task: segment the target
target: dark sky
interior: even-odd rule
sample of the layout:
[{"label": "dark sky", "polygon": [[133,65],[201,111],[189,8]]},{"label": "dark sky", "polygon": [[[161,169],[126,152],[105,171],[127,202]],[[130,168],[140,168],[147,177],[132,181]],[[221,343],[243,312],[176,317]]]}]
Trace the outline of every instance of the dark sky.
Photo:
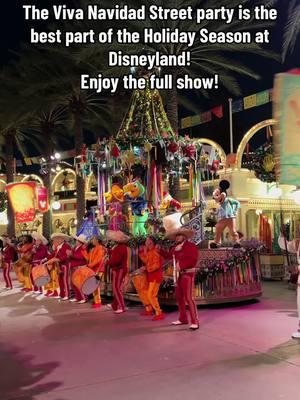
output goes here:
[{"label": "dark sky", "polygon": [[[0,60],[1,64],[5,64],[12,56],[11,50],[18,50],[19,43],[28,39],[27,35],[29,26],[23,21],[23,15],[22,4],[37,4],[41,7],[45,4],[54,3],[67,4],[69,3],[64,1],[58,2],[42,0],[36,1],[28,1],[8,0],[1,3],[1,45]],[[274,74],[279,72],[286,71],[292,68],[300,67],[300,35],[296,47],[293,54],[289,55],[284,64],[271,60],[265,60],[260,57],[250,56],[245,56],[240,60],[260,74],[261,78],[259,81],[246,78],[240,78],[239,80],[242,90],[244,96],[255,93],[262,90],[271,88],[273,84]],[[254,124],[272,116],[271,103],[254,109],[234,114],[235,147],[236,148],[245,132]],[[209,137],[217,141],[221,144],[228,150],[229,142],[229,131],[227,113],[227,107],[225,107],[225,115],[223,119],[214,121],[183,132],[195,136]],[[290,0],[278,0],[277,5],[279,13],[279,18],[275,27],[271,29],[271,43],[270,48],[278,53],[281,53],[282,41],[284,27],[287,19],[287,7]],[[197,100],[204,111],[209,109],[214,106],[221,104],[226,105],[230,93],[222,90],[213,93],[209,100],[203,99]],[[180,116],[186,116],[186,111],[180,108]],[[188,95],[194,100],[193,94]],[[296,1],[300,4],[300,0]]]}]

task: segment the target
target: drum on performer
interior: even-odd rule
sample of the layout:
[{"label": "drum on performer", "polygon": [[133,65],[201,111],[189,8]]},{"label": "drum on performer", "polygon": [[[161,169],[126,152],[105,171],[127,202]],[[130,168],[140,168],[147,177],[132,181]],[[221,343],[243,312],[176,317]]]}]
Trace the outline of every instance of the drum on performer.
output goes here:
[{"label": "drum on performer", "polygon": [[50,281],[51,280],[50,275],[48,269],[45,265],[37,265],[32,268],[32,276],[34,283],[37,287],[41,287],[47,285]]},{"label": "drum on performer", "polygon": [[146,272],[142,269],[138,269],[136,270],[130,274],[133,284],[138,294],[141,290],[143,290],[147,289],[148,285],[147,277]]},{"label": "drum on performer", "polygon": [[99,287],[100,283],[99,277],[96,276],[92,269],[89,268],[85,266],[82,266],[77,269],[72,275],[72,282],[77,289],[81,291],[84,295],[89,295],[91,294]]}]

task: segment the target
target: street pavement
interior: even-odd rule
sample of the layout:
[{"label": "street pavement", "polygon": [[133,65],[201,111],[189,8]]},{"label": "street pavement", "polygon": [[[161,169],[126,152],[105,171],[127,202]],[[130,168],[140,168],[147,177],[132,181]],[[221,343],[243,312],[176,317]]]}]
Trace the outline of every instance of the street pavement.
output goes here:
[{"label": "street pavement", "polygon": [[103,307],[98,310],[92,309],[90,304],[81,305],[49,299],[38,300],[17,290],[0,292],[0,400],[86,400],[90,399],[155,400],[203,399],[208,400],[270,400],[299,398],[300,384],[300,341],[291,339],[291,333],[297,329],[296,296],[294,291],[288,290],[285,282],[265,282],[264,295],[259,301],[242,304],[199,308],[200,330],[192,332],[186,326],[176,327],[170,325],[177,317],[176,309],[166,310],[166,320],[154,322],[139,315],[141,308],[134,304],[128,304],[129,309],[125,314],[116,315]]}]

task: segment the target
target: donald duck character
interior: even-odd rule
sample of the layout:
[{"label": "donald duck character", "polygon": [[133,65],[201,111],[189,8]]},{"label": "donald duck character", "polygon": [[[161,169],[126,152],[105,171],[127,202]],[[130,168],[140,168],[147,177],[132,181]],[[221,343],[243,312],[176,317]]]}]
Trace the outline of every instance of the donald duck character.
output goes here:
[{"label": "donald duck character", "polygon": [[147,209],[147,203],[144,198],[145,192],[145,187],[137,180],[136,180],[129,183],[123,187],[123,189],[125,196],[130,202],[130,204],[133,216],[133,236],[146,236],[147,233],[145,228],[145,224],[148,218],[149,213]]},{"label": "donald duck character", "polygon": [[236,218],[238,210],[240,207],[240,202],[234,199],[227,196],[227,191],[230,187],[230,183],[226,180],[222,180],[219,184],[219,188],[215,189],[213,193],[213,197],[216,202],[219,206],[216,213],[218,221],[216,227],[215,239],[210,245],[211,248],[216,248],[220,247],[222,234],[226,227],[228,228],[234,242],[234,247],[240,247],[239,241],[239,237],[238,233],[236,229]]}]

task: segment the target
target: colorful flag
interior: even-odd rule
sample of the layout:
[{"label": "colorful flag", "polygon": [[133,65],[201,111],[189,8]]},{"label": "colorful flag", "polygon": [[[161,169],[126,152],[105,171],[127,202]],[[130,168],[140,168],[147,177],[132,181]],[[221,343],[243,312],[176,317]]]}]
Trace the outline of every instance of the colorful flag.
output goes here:
[{"label": "colorful flag", "polygon": [[223,118],[223,105],[222,105],[215,107],[211,110],[212,114],[216,116],[218,118]]},{"label": "colorful flag", "polygon": [[24,158],[25,165],[28,166],[32,165],[32,161],[31,158]]},{"label": "colorful flag", "polygon": [[270,94],[268,90],[267,90],[265,91],[264,91],[257,93],[257,106],[263,105],[269,103],[270,101]]},{"label": "colorful flag", "polygon": [[251,108],[256,107],[257,103],[257,98],[256,94],[252,95],[251,95],[244,98],[244,109],[246,110]]},{"label": "colorful flag", "polygon": [[244,100],[240,99],[235,101],[232,103],[232,109],[233,113],[237,113],[238,112],[243,111],[243,101]]},{"label": "colorful flag", "polygon": [[49,202],[48,191],[46,187],[37,187],[36,191],[37,203],[37,207],[40,212],[43,213],[47,212],[49,209]]},{"label": "colorful flag", "polygon": [[201,119],[202,123],[206,123],[211,121],[212,120],[212,116],[211,111],[207,111],[209,112],[205,112],[201,114]]},{"label": "colorful flag", "polygon": [[203,122],[201,120],[201,116],[200,114],[198,115],[192,116],[191,119],[191,125],[190,125],[191,127],[199,125]]},{"label": "colorful flag", "polygon": [[191,125],[191,117],[185,117],[187,118],[183,118],[181,121],[181,127],[182,129],[189,128]]}]

